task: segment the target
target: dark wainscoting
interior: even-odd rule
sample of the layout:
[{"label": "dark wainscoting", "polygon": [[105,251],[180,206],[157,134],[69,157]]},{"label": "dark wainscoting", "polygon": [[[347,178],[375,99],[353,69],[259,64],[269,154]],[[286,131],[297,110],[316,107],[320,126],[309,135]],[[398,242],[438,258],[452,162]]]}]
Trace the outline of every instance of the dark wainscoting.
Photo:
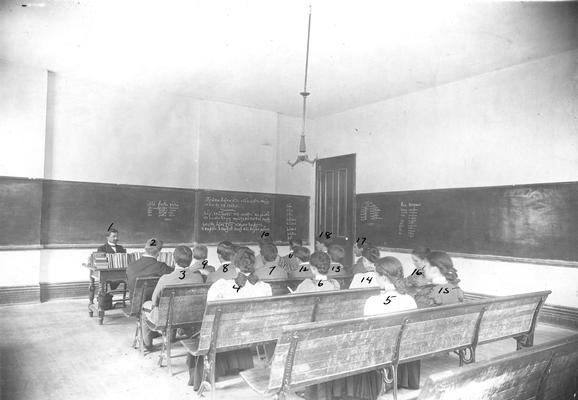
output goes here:
[{"label": "dark wainscoting", "polygon": [[0,305],[14,304],[33,303],[38,303],[40,300],[40,285],[27,285],[25,286],[20,286],[0,287]]},{"label": "dark wainscoting", "polygon": [[40,301],[45,302],[50,300],[66,298],[82,298],[84,297],[88,299],[88,290],[89,282],[87,281],[76,282],[54,283],[40,283]]}]

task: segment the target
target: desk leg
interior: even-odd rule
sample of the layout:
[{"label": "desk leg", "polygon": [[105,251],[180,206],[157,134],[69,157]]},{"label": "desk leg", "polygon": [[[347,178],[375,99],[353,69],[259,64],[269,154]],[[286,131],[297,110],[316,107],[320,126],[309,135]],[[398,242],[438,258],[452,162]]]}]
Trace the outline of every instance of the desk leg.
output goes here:
[{"label": "desk leg", "polygon": [[95,292],[96,287],[95,286],[95,281],[94,277],[90,276],[89,279],[90,279],[89,290],[89,302],[88,307],[89,313],[89,317],[93,317],[93,308]]},{"label": "desk leg", "polygon": [[105,313],[104,308],[104,302],[106,294],[106,281],[102,280],[100,281],[99,282],[98,303],[98,308],[99,324],[102,326]]}]

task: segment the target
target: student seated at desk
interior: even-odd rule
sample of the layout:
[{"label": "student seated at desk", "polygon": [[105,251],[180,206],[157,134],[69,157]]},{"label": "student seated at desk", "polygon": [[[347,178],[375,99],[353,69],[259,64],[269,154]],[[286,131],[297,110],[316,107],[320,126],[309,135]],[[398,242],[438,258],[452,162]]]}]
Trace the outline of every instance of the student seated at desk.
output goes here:
[{"label": "student seated at desk", "polygon": [[318,252],[323,252],[327,253],[329,247],[333,242],[334,241],[330,238],[325,237],[327,236],[323,236],[321,237],[317,237],[315,241],[315,251]]},{"label": "student seated at desk", "polygon": [[196,271],[201,274],[203,278],[203,282],[206,281],[209,274],[216,271],[214,267],[208,264],[207,260],[208,250],[206,246],[198,244],[194,246],[192,253],[193,258],[194,262],[190,266],[188,269],[192,271]]},{"label": "student seated at desk", "polygon": [[296,268],[289,271],[289,279],[305,279],[315,277],[311,271],[309,260],[311,254],[309,249],[305,247],[296,247],[293,251],[293,258],[298,262],[296,267],[291,266],[291,268]]},{"label": "student seated at desk", "polygon": [[264,244],[261,248],[261,254],[264,264],[255,266],[255,274],[262,280],[287,280],[287,273],[281,264],[281,259],[278,255],[278,248],[273,244]]},{"label": "student seated at desk", "polygon": [[450,304],[461,303],[464,299],[464,293],[458,285],[459,281],[457,272],[450,257],[447,253],[440,251],[434,251],[430,253],[424,268],[424,274],[428,284],[415,287],[408,286],[407,282],[415,280],[411,276],[405,279],[406,286],[415,299],[419,308],[423,308]]},{"label": "student seated at desk", "polygon": [[328,277],[345,277],[350,276],[351,272],[351,268],[345,268],[343,264],[342,264],[345,257],[345,250],[342,245],[335,244],[331,244],[328,248],[328,254],[331,260],[330,269],[328,273]]},{"label": "student seated at desk", "polygon": [[[126,272],[129,290],[132,296],[137,277],[159,277],[165,274],[171,273],[173,269],[163,262],[156,261],[164,243],[157,238],[152,238],[146,241],[144,249],[144,253],[141,258],[128,265]],[[145,301],[150,299],[152,292],[145,295]]]},{"label": "student seated at desk", "polygon": [[169,285],[177,285],[200,284],[204,283],[204,279],[198,270],[192,270],[188,268],[191,263],[193,254],[190,248],[186,246],[177,246],[173,252],[173,256],[175,267],[174,271],[168,274],[161,276],[155,288],[150,301],[146,301],[143,305],[143,313],[141,314],[142,324],[143,344],[148,351],[152,351],[152,339],[161,335],[159,333],[151,331],[147,325],[146,320],[151,321],[154,325],[158,325],[158,307],[161,293],[164,288]]},{"label": "student seated at desk", "polygon": [[237,275],[233,268],[231,268],[231,261],[235,252],[237,248],[234,244],[229,241],[223,241],[218,244],[217,249],[217,253],[220,264],[215,271],[209,274],[206,279],[206,283],[213,283],[220,279],[234,279]]},{"label": "student seated at desk", "polygon": [[429,282],[425,275],[424,269],[428,263],[428,259],[432,251],[428,248],[423,246],[417,246],[412,252],[411,256],[414,267],[415,267],[411,274],[405,279],[405,285],[409,287],[418,288],[425,285],[429,284]]},{"label": "student seated at desk", "polygon": [[353,268],[353,274],[363,273],[368,272],[375,271],[374,263],[380,258],[380,252],[378,248],[372,245],[366,244],[363,248],[362,252],[362,256],[357,262]]},{"label": "student seated at desk", "polygon": [[294,238],[289,240],[290,253],[282,257],[281,258],[281,264],[282,266],[288,274],[293,271],[298,270],[300,261],[294,257],[294,250],[298,247],[302,247],[303,245],[301,239]]},{"label": "student seated at desk", "polygon": [[329,256],[324,252],[314,252],[310,258],[310,268],[314,278],[307,278],[297,287],[294,293],[314,292],[319,291],[340,290],[340,285],[338,281],[334,279],[329,279],[327,275],[330,269],[331,262]]},{"label": "student seated at desk", "polygon": [[[272,289],[269,284],[260,280],[258,276],[254,273],[255,255],[253,251],[247,247],[240,247],[234,255],[233,260],[232,267],[236,275],[234,279],[221,279],[211,285],[207,294],[207,301],[225,300],[272,296]],[[215,363],[215,377],[219,377],[236,374],[240,371],[253,368],[253,359],[250,349],[246,348],[227,352],[217,353]],[[199,388],[202,380],[203,372],[203,361],[202,357],[195,357],[189,354],[187,360],[187,364],[189,368],[189,385],[194,386],[195,391]]]}]

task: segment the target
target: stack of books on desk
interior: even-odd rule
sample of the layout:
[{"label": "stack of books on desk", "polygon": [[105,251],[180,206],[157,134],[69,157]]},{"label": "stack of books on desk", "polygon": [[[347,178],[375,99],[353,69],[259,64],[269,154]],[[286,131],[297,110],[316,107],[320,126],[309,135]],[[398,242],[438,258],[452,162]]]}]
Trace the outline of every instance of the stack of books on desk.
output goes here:
[{"label": "stack of books on desk", "polygon": [[92,253],[91,257],[88,264],[93,266],[97,269],[104,269],[108,268],[108,260],[107,255],[106,253],[102,253],[94,252],[96,253]]},{"label": "stack of books on desk", "polygon": [[157,260],[166,264],[170,267],[173,267],[173,253],[171,252],[161,252],[158,257]]}]

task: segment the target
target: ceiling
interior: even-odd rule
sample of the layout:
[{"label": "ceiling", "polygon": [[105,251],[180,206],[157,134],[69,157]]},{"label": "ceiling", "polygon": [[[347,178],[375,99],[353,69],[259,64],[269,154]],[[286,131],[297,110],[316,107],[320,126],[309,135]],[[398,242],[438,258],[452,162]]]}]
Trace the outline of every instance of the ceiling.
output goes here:
[{"label": "ceiling", "polygon": [[309,99],[308,116],[313,118],[341,111],[578,48],[578,2],[553,2],[539,3],[439,1],[435,2],[302,0],[178,0],[173,1],[121,0],[0,0],[0,60],[49,70],[65,75],[101,83],[157,90],[270,110],[289,115],[300,115],[305,56],[308,5],[312,4],[311,46],[308,89],[312,93]]}]

